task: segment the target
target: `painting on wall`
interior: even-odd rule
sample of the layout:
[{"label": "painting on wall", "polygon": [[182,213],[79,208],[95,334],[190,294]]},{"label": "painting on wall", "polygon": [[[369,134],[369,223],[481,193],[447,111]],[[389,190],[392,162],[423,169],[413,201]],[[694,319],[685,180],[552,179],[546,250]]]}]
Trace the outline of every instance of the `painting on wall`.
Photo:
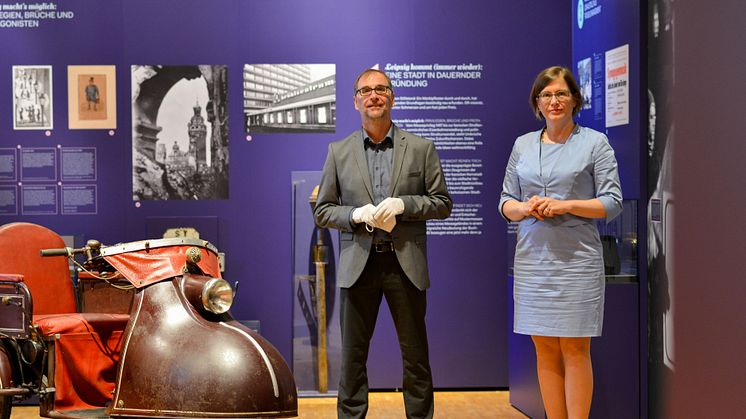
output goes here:
[{"label": "painting on wall", "polygon": [[228,155],[227,65],[164,66],[156,65],[133,65],[131,69],[132,75],[132,123],[133,127],[132,150],[133,200],[204,200],[228,198]]},{"label": "painting on wall", "polygon": [[68,66],[68,101],[69,129],[116,129],[116,73],[115,66]]}]

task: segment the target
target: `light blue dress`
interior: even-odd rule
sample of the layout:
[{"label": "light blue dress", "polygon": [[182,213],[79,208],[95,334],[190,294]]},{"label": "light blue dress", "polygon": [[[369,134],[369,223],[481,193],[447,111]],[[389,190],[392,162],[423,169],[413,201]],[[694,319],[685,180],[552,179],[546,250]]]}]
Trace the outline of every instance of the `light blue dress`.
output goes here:
[{"label": "light blue dress", "polygon": [[[567,214],[540,221],[532,216],[519,221],[514,266],[514,332],[529,335],[571,337],[600,336],[602,331],[605,283],[602,248],[595,220]],[[594,130],[577,125],[565,144],[545,144],[540,141],[542,130],[525,134],[516,140],[507,166],[499,206],[501,216],[504,203],[509,200],[526,201],[534,195],[551,197],[562,200],[599,198],[606,210],[608,222],[622,211],[622,196],[615,156],[605,135]]]}]

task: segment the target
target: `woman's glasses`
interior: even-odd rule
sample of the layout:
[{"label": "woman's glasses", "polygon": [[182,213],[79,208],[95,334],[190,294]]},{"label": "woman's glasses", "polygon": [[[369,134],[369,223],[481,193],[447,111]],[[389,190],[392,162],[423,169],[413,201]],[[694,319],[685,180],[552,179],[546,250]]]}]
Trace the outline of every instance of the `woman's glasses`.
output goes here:
[{"label": "woman's glasses", "polygon": [[568,101],[571,97],[570,92],[565,90],[560,90],[553,93],[551,92],[544,92],[540,93],[537,97],[542,103],[547,104],[551,102],[552,98],[556,98],[558,102],[564,102]]}]

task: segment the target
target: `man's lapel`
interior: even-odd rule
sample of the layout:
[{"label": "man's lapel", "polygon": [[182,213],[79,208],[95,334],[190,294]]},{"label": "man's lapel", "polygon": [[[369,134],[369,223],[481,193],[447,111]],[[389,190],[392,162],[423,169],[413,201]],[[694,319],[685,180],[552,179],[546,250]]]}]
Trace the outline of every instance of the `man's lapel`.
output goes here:
[{"label": "man's lapel", "polygon": [[394,192],[400,176],[401,170],[406,152],[407,146],[406,136],[405,136],[403,131],[398,128],[399,127],[394,126],[393,137],[392,139],[393,143],[393,162],[391,179],[390,181],[389,196],[394,196]]},{"label": "man's lapel", "polygon": [[360,173],[360,175],[363,180],[365,187],[370,198],[370,203],[374,202],[371,181],[364,149],[362,130],[358,130],[352,141],[351,145],[356,164]]}]

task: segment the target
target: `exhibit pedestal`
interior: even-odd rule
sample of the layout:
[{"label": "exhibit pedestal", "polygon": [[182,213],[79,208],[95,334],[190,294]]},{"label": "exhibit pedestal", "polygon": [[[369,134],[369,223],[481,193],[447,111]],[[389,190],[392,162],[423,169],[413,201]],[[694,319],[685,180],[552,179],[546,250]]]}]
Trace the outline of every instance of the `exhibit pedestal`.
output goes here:
[{"label": "exhibit pedestal", "polygon": [[[591,352],[594,374],[594,390],[590,418],[607,419],[624,419],[640,417],[640,352],[639,321],[639,284],[635,282],[619,283],[607,282],[603,333],[601,337],[593,338],[591,342]],[[530,336],[516,334],[511,332],[509,336],[508,345],[510,404],[533,419],[545,418],[536,371],[536,359],[534,347]],[[511,331],[513,320],[513,301],[511,297],[509,305],[509,317]],[[508,276],[508,287],[512,294],[513,276]]]}]

